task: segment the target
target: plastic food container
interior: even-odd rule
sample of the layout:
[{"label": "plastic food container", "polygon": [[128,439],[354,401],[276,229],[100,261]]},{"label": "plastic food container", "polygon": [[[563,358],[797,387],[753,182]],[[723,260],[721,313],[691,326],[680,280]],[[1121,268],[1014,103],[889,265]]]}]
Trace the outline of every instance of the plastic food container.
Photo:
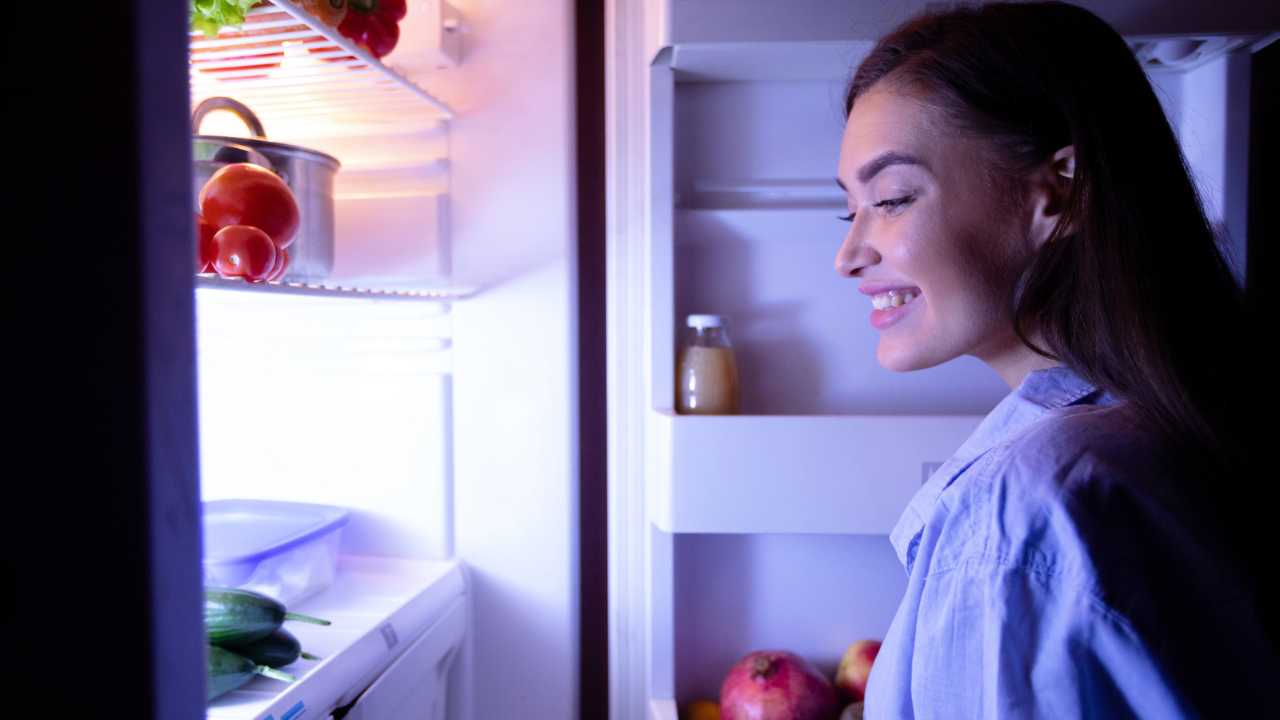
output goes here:
[{"label": "plastic food container", "polygon": [[205,586],[248,589],[268,595],[289,607],[331,586],[335,576],[342,529],[349,521],[349,511],[343,508],[323,505],[261,500],[218,500],[203,503],[203,535],[204,543],[203,574]]}]

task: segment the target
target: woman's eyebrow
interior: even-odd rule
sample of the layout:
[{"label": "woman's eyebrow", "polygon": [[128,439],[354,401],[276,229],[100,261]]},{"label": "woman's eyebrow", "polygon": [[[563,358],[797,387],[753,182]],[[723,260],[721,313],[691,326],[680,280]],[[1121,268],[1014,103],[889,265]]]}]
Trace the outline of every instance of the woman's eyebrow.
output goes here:
[{"label": "woman's eyebrow", "polygon": [[[857,176],[859,183],[865,185],[878,173],[886,167],[896,164],[918,165],[929,171],[929,165],[922,159],[911,154],[897,151],[887,151],[866,164],[858,171]],[[835,182],[848,193],[848,188],[838,176]]]}]

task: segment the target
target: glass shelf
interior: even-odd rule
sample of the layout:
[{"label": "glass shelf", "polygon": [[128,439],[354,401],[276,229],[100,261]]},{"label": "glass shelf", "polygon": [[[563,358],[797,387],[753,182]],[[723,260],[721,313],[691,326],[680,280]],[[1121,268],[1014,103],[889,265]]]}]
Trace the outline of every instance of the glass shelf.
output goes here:
[{"label": "glass shelf", "polygon": [[367,298],[377,300],[440,301],[461,300],[472,296],[479,292],[479,288],[472,286],[443,286],[415,289],[380,289],[317,284],[291,283],[251,283],[238,279],[229,279],[216,276],[198,275],[195,284],[196,289],[281,295],[304,295],[337,298]]},{"label": "glass shelf", "polygon": [[210,96],[230,96],[252,108],[277,140],[303,129],[307,135],[329,134],[350,135],[356,132],[415,132],[455,116],[450,107],[296,5],[284,1],[250,10],[242,27],[223,27],[213,39],[197,31],[189,34],[191,107]]}]

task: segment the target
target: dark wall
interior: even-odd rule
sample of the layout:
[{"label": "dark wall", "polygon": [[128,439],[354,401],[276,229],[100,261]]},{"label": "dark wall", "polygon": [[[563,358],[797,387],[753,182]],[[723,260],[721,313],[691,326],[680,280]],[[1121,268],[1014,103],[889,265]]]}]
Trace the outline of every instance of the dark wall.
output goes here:
[{"label": "dark wall", "polygon": [[1252,55],[1251,73],[1248,226],[1248,244],[1246,266],[1246,290],[1258,311],[1255,317],[1274,318],[1276,255],[1275,243],[1280,236],[1280,219],[1276,217],[1275,199],[1280,196],[1280,187],[1274,170],[1280,160],[1280,141],[1275,132],[1280,126],[1280,41],[1276,41]]},{"label": "dark wall", "polygon": [[608,574],[607,437],[605,241],[605,24],[603,0],[579,0],[575,5],[575,40],[577,172],[577,228],[579,357],[580,539],[580,693],[578,718],[608,718]]}]

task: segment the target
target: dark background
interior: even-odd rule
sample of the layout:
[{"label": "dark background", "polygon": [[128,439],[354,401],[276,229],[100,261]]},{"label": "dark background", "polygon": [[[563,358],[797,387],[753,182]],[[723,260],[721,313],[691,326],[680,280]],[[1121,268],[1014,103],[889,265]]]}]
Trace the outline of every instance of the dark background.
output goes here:
[{"label": "dark background", "polygon": [[605,718],[609,717],[608,592],[607,420],[605,247],[606,219],[605,114],[605,17],[603,0],[577,0],[575,7],[576,136],[577,140],[579,369],[580,565],[580,718]]}]

